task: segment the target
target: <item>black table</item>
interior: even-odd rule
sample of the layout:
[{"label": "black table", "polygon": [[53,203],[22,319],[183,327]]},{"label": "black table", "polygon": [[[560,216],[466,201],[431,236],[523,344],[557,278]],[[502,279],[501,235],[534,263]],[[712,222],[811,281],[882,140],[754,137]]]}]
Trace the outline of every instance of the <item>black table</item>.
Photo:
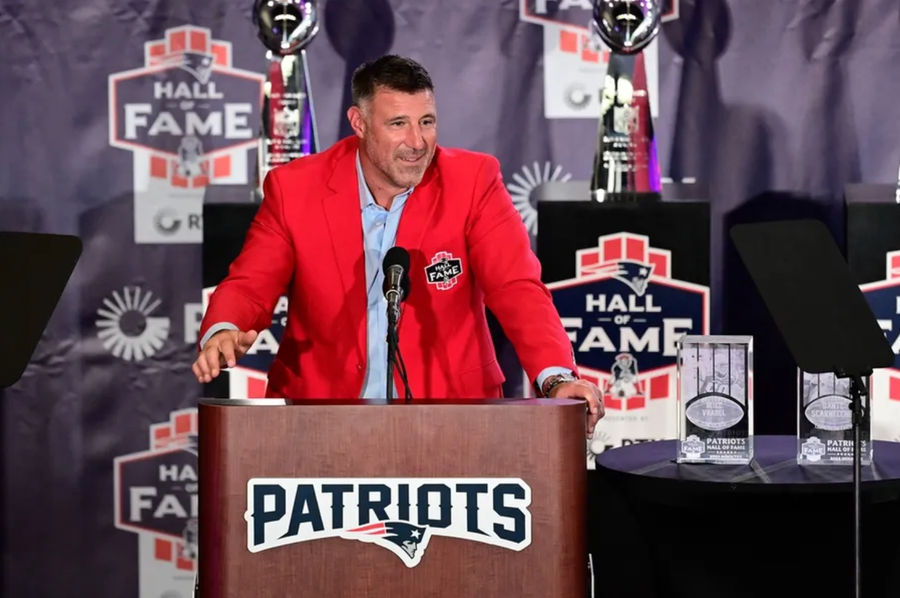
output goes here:
[{"label": "black table", "polygon": [[[749,466],[675,464],[675,441],[650,442],[607,451],[596,458],[597,470],[590,473],[590,542],[599,596],[640,597],[852,596],[853,575],[852,512],[852,470],[850,466],[797,466],[795,437],[790,436],[758,436],[755,440],[755,457]],[[900,443],[874,442],[875,462],[862,470],[863,596],[900,596]]]}]

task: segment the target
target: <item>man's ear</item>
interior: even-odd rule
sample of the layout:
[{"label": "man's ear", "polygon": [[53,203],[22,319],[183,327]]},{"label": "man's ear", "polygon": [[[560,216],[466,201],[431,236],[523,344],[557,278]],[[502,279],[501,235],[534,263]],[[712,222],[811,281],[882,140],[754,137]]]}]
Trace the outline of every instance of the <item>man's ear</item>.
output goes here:
[{"label": "man's ear", "polygon": [[361,108],[355,105],[351,105],[347,112],[347,117],[352,129],[358,138],[363,138],[365,133],[366,125],[365,119]]}]

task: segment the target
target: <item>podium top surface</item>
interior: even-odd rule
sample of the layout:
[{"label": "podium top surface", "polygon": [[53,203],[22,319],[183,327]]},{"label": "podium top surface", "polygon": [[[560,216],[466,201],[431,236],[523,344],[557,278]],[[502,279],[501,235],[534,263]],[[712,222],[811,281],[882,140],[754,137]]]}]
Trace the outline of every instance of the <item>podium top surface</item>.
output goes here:
[{"label": "podium top surface", "polygon": [[586,405],[584,401],[573,399],[546,399],[542,398],[528,399],[415,399],[411,401],[395,400],[389,403],[382,399],[288,399],[278,398],[256,399],[235,399],[205,398],[200,400],[200,405],[226,407],[248,406],[256,407],[291,406],[395,406],[426,406],[437,405],[450,406],[454,405],[463,406],[553,406]]}]

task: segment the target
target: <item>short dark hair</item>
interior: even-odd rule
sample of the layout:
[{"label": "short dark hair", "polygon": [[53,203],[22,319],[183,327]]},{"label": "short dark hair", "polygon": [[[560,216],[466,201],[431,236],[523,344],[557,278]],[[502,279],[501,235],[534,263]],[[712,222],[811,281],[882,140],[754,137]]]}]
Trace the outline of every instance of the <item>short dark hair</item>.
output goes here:
[{"label": "short dark hair", "polygon": [[430,76],[424,67],[412,59],[395,55],[385,55],[375,60],[364,63],[357,67],[353,74],[352,81],[352,100],[354,105],[359,106],[361,102],[374,96],[377,87],[381,86],[394,90],[409,93],[413,93],[425,90],[433,91],[434,87]]}]

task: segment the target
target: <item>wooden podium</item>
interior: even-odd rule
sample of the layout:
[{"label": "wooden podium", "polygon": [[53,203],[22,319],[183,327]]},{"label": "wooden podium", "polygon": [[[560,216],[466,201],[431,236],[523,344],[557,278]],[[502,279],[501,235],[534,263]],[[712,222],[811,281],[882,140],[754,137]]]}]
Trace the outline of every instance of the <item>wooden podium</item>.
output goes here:
[{"label": "wooden podium", "polygon": [[[199,403],[200,524],[199,588],[201,597],[454,597],[584,597],[587,566],[586,530],[585,409],[584,402],[569,400],[419,401],[387,405],[345,401],[311,401],[207,399]],[[403,561],[403,552],[365,536],[399,513],[428,535],[415,566]],[[283,514],[284,527],[265,535],[266,541],[286,544],[260,550],[262,522]],[[509,539],[527,526],[528,539],[513,549],[485,542],[494,535]],[[294,542],[290,533],[315,527],[338,536]],[[311,489],[340,487],[344,493],[329,503]],[[408,488],[390,495],[391,504],[379,502],[389,495],[373,493],[372,488],[398,488],[398,482]],[[526,505],[518,512],[511,508],[524,488]],[[343,507],[342,525],[330,525]],[[274,530],[278,522],[265,523]]]}]

